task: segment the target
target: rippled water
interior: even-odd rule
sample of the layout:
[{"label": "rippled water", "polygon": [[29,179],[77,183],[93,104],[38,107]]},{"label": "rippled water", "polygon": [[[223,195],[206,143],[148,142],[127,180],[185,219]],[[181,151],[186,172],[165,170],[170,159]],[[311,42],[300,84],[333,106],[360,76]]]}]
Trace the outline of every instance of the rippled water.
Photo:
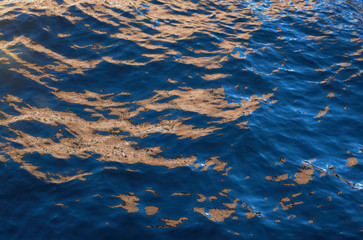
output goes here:
[{"label": "rippled water", "polygon": [[358,0],[273,0],[269,1],[175,0],[1,0],[0,8],[0,239],[306,239],[361,239],[363,235],[362,153],[363,149],[362,63],[363,57],[363,3]]}]

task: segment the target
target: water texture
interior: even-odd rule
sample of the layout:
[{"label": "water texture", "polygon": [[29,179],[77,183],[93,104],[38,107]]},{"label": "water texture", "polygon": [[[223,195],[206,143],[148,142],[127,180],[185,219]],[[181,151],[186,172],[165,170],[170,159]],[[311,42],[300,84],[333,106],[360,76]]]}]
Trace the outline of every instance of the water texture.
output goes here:
[{"label": "water texture", "polygon": [[363,153],[363,86],[362,82],[363,60],[363,2],[358,0],[273,0],[267,1],[175,0],[1,0],[0,5],[0,239],[341,239],[363,239],[363,233]]}]

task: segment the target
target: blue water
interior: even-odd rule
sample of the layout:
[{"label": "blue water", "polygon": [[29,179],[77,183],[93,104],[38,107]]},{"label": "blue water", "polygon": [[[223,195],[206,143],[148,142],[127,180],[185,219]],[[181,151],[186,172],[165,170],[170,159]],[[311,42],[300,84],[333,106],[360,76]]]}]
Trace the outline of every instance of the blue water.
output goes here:
[{"label": "blue water", "polygon": [[208,0],[194,1],[139,0],[129,1],[107,0],[85,0],[20,1],[2,0],[0,4],[0,239],[354,239],[363,238],[363,153],[363,80],[363,3],[358,0],[326,1],[305,0],[237,1]]}]

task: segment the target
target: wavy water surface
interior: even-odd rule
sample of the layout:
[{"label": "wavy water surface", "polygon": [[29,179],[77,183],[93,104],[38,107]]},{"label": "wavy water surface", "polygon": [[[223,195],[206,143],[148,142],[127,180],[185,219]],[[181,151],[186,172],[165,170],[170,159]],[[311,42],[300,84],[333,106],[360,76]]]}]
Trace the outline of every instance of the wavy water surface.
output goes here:
[{"label": "wavy water surface", "polygon": [[2,0],[0,7],[0,239],[321,239],[361,239],[363,235],[362,155],[363,147],[362,65],[363,57],[363,3],[357,0],[272,0],[268,1],[246,0],[172,0]]}]

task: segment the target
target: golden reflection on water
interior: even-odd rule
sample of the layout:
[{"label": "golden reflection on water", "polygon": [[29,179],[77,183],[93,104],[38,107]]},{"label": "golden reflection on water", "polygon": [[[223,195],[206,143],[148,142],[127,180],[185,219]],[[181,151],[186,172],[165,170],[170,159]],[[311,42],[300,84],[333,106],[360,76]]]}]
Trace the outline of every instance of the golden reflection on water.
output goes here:
[{"label": "golden reflection on water", "polygon": [[[187,64],[192,64],[200,67],[213,68],[221,68],[221,62],[228,60],[228,56],[222,56],[230,53],[236,45],[235,39],[247,39],[251,37],[250,33],[259,29],[262,23],[257,17],[252,15],[250,9],[238,7],[239,1],[231,1],[227,11],[221,11],[218,6],[225,4],[217,0],[209,1],[200,1],[196,3],[184,1],[173,1],[172,5],[169,1],[162,0],[160,4],[153,4],[147,1],[126,1],[80,0],[76,1],[66,0],[60,5],[55,0],[11,1],[4,1],[0,2],[0,10],[3,18],[13,19],[21,13],[37,16],[61,16],[74,24],[83,19],[74,15],[67,10],[71,7],[75,7],[86,16],[91,16],[101,22],[117,27],[121,25],[118,32],[109,35],[114,38],[130,40],[147,49],[165,49],[164,54],[142,54],[150,59],[147,63],[139,62],[132,60],[118,60],[110,56],[103,56],[102,60],[114,64],[143,65],[153,61],[160,61],[179,52],[154,43],[159,41],[173,43],[177,41],[195,38],[197,32],[213,36],[213,32],[223,32],[224,28],[230,26],[233,20],[237,18],[248,18],[248,24],[239,22],[231,28],[240,29],[232,34],[227,34],[223,41],[218,43],[214,51],[208,51],[193,49],[196,53],[213,53],[214,56],[203,56],[197,57],[185,56],[177,61]],[[20,37],[11,42],[12,46],[19,42],[34,50],[44,52],[58,60],[63,57],[39,45],[30,43],[28,39]],[[63,63],[73,68],[73,73],[82,73],[83,68],[94,68],[101,60],[88,62],[88,66],[73,59],[63,59]],[[147,12],[135,15],[135,19],[130,19],[114,10],[133,11],[143,8],[141,2],[150,5]],[[209,6],[208,14],[192,14],[188,17],[184,14],[189,10],[196,10],[209,5],[212,1],[216,6]],[[158,34],[150,34],[139,29],[143,27],[155,30]],[[99,34],[108,34],[104,31],[93,29],[88,26],[84,26]],[[66,38],[72,36],[67,33],[58,33],[60,37]],[[245,55],[254,51],[246,46]],[[155,25],[155,20],[163,24]],[[215,17],[220,21],[217,21],[210,17]]]},{"label": "golden reflection on water", "polygon": [[[85,61],[67,58],[35,43],[31,39],[21,36],[10,42],[1,41],[1,49],[25,68],[16,68],[10,67],[9,69],[48,88],[59,100],[74,104],[81,104],[87,106],[83,110],[90,113],[90,117],[98,117],[96,121],[88,121],[71,112],[56,111],[49,108],[42,108],[31,106],[18,97],[10,94],[5,96],[0,100],[17,111],[19,115],[12,115],[1,111],[0,125],[5,126],[17,135],[16,137],[2,137],[10,142],[1,145],[4,155],[0,155],[0,160],[5,162],[11,159],[19,164],[24,169],[43,181],[54,183],[63,183],[77,179],[85,181],[87,176],[93,173],[82,170],[77,170],[77,174],[70,175],[67,171],[62,174],[42,171],[42,166],[35,165],[28,160],[23,159],[27,154],[37,153],[42,155],[48,154],[57,159],[69,159],[72,155],[81,158],[89,158],[96,154],[100,156],[96,160],[132,164],[141,163],[172,168],[192,165],[201,171],[207,171],[210,166],[215,171],[224,171],[223,176],[228,174],[227,162],[221,161],[218,156],[206,160],[202,167],[200,163],[195,164],[196,156],[190,156],[168,159],[154,156],[162,152],[159,146],[136,150],[133,146],[136,142],[124,139],[130,136],[144,138],[153,133],[175,134],[181,139],[186,138],[195,139],[212,134],[219,129],[218,124],[237,121],[240,117],[248,115],[260,107],[260,103],[274,96],[271,92],[259,97],[255,95],[250,96],[250,100],[241,99],[240,103],[228,103],[223,88],[205,89],[195,89],[188,87],[182,87],[172,90],[155,90],[155,95],[148,99],[129,102],[117,102],[113,100],[113,96],[130,94],[125,92],[108,94],[97,93],[86,90],[82,93],[65,91],[51,86],[42,79],[46,78],[56,81],[61,80],[54,75],[46,72],[46,68],[60,72],[65,71],[70,74],[81,74],[89,69],[95,68],[100,61]],[[156,124],[150,123],[132,124],[129,119],[137,116],[143,111],[147,110],[162,111],[167,109],[174,109],[197,113],[218,119],[210,123],[218,125],[204,128],[197,128],[193,125],[183,124],[188,118],[180,118],[176,120],[163,120]],[[36,137],[9,126],[19,121],[38,122],[57,127],[63,125],[73,138],[67,138],[62,131],[57,132],[54,139]],[[32,50],[45,53],[50,57],[58,61],[55,65],[39,66],[25,61],[8,49],[20,43]],[[227,209],[220,209],[214,208],[207,210],[208,215],[204,212],[204,208],[195,207],[193,211],[202,214],[212,221],[223,221],[231,216],[239,200],[235,200],[232,204],[226,203]],[[119,198],[124,202],[110,208],[122,208],[131,213],[139,212],[138,203],[139,199],[132,192],[127,195],[121,194],[114,196]],[[190,218],[182,217],[176,220],[162,219],[167,227],[175,227]],[[158,213],[159,207],[149,205],[146,209],[146,215],[150,216]],[[109,115],[117,116],[117,119],[109,119],[98,111],[110,110]],[[178,98],[162,103],[157,102],[175,95]],[[130,107],[123,107],[129,104],[135,104],[140,107],[131,111]],[[246,207],[250,210],[247,214],[249,219],[254,216],[251,207]],[[22,149],[16,148],[9,143],[17,143],[23,145]],[[247,121],[235,123],[243,129]],[[209,201],[216,200],[218,196],[209,196]],[[99,131],[111,133],[106,136],[98,133]],[[128,136],[114,134],[128,132]],[[57,205],[64,206],[63,202]],[[213,76],[214,80],[219,76]]]},{"label": "golden reflection on water", "polygon": [[[178,81],[168,79],[169,83],[175,84],[175,89],[169,90],[155,89],[151,98],[127,102],[118,102],[113,98],[122,95],[131,95],[127,92],[119,92],[104,94],[85,90],[84,92],[64,91],[53,86],[52,82],[64,80],[55,73],[63,73],[84,75],[86,71],[94,69],[102,62],[140,66],[156,61],[160,61],[180,53],[157,43],[161,38],[163,42],[171,43],[195,38],[196,32],[213,36],[213,32],[223,32],[226,27],[240,30],[225,34],[222,41],[214,43],[215,49],[209,51],[202,49],[190,49],[201,56],[184,56],[174,61],[208,69],[218,69],[222,67],[221,63],[232,58],[243,58],[256,51],[243,42],[237,43],[236,39],[248,40],[263,23],[258,16],[253,14],[253,10],[247,7],[242,9],[237,6],[241,1],[229,1],[228,11],[214,7],[224,3],[218,0],[193,2],[160,0],[161,4],[156,5],[142,0],[127,1],[109,0],[64,0],[62,4],[49,0],[17,1],[5,0],[0,3],[0,20],[13,20],[22,13],[34,16],[61,16],[76,25],[82,18],[69,12],[69,7],[75,7],[86,16],[91,16],[101,22],[117,27],[118,31],[110,34],[103,29],[93,29],[89,26],[84,26],[97,34],[106,34],[112,38],[130,40],[147,49],[163,51],[157,54],[142,54],[149,59],[146,63],[134,60],[116,59],[112,56],[101,56],[94,60],[83,60],[76,58],[69,58],[48,48],[25,36],[16,36],[10,41],[0,40],[0,50],[8,56],[0,58],[0,64],[8,65],[10,70],[47,88],[58,100],[73,104],[85,105],[84,110],[97,119],[93,121],[83,119],[75,113],[67,111],[56,111],[46,107],[42,108],[32,106],[19,97],[9,94],[3,97],[0,101],[7,104],[19,114],[12,115],[0,110],[0,124],[15,133],[17,137],[3,137],[8,143],[0,143],[0,162],[6,162],[10,159],[20,164],[21,167],[42,181],[59,184],[75,180],[85,181],[92,172],[77,168],[76,175],[66,171],[52,172],[44,171],[41,166],[23,159],[30,154],[50,155],[57,159],[69,159],[73,156],[83,159],[94,157],[97,161],[132,164],[138,163],[169,168],[189,167],[195,171],[205,172],[211,169],[226,177],[231,167],[218,156],[212,156],[203,163],[196,163],[197,156],[180,156],[176,158],[164,158],[157,155],[163,152],[160,146],[136,149],[136,141],[125,140],[129,137],[145,138],[154,133],[176,135],[180,139],[196,139],[213,134],[222,128],[220,124],[229,123],[234,124],[243,129],[247,129],[248,121],[240,119],[249,115],[261,107],[261,102],[274,98],[276,88],[260,96],[252,95],[247,100],[242,98],[237,102],[228,102],[223,87],[206,89],[177,86]],[[232,190],[225,188],[210,197],[200,193],[195,196],[189,193],[178,192],[171,195],[175,197],[189,197],[195,199],[195,207],[191,210],[214,222],[222,222],[227,219],[238,220],[242,217],[248,219],[265,216],[238,198],[231,198]],[[130,119],[139,116],[141,112],[150,111],[161,112],[168,109],[181,110],[214,118],[207,127],[201,128],[184,123],[191,118],[183,117],[173,120],[162,120],[157,123],[132,123]],[[266,176],[266,185],[271,182],[288,187],[307,184],[312,181],[315,167],[303,163],[297,173],[285,173],[278,176]],[[61,124],[73,137],[66,137],[63,131],[58,131],[53,139],[32,136],[9,125],[20,121],[39,122],[61,129]],[[308,13],[314,9],[314,1],[274,1],[260,13],[262,17],[281,18],[286,10],[303,10]],[[111,197],[120,199],[120,204],[108,207],[123,209],[129,213],[140,212],[140,198],[133,192],[125,194],[111,195]],[[55,63],[45,65],[29,62],[22,58],[22,52],[17,48],[32,52],[43,53]],[[286,211],[304,202],[297,200],[302,192],[282,197],[276,204],[275,212],[280,207]],[[147,227],[175,227],[189,220],[190,217],[182,216],[176,219],[161,218],[165,225],[156,225]],[[135,19],[127,18],[115,10],[134,11],[142,8],[141,2],[150,5],[148,13],[134,15]],[[207,14],[177,14],[199,9],[212,1],[216,6],[210,7]],[[205,81],[213,81],[230,76],[228,74],[214,73],[201,76]],[[82,46],[75,43],[70,48],[91,48],[94,52],[109,47],[96,44]],[[147,206],[143,208],[147,216],[157,215],[162,209],[158,206]],[[351,63],[343,63],[328,67],[337,73],[349,67]],[[357,164],[357,156],[351,155],[346,165],[352,167]],[[323,42],[326,36],[305,36],[308,40]],[[239,45],[245,47],[244,54],[229,54]],[[331,109],[327,106],[313,118],[322,118]],[[238,17],[248,19],[248,23],[239,22],[232,26],[233,20]],[[214,203],[223,198],[220,207],[206,207],[207,203]],[[72,37],[71,33],[59,32],[58,37],[66,39]],[[306,18],[307,23],[315,21],[319,17],[316,12],[312,17]],[[154,30],[157,34],[150,34],[139,29],[142,27]],[[117,116],[116,120],[104,115],[100,111],[109,111],[109,115]],[[330,77],[320,82],[324,84],[333,81],[335,77]],[[363,48],[350,55],[361,56]],[[158,196],[157,192],[151,189],[145,191]],[[360,76],[361,70],[347,79]],[[117,167],[107,166],[104,168],[117,171]],[[270,73],[275,74],[280,71],[280,66]],[[11,143],[19,144],[24,148],[16,148]],[[62,203],[56,203],[57,206],[69,208]],[[280,164],[284,164],[287,160],[281,157]],[[328,69],[314,69],[319,72],[324,72]],[[334,98],[334,91],[326,97]],[[281,47],[270,46],[281,52]],[[136,109],[127,106],[131,104],[136,105]],[[282,68],[287,59],[282,59]],[[293,214],[286,219],[297,217]],[[14,67],[12,63],[17,63],[19,67]],[[109,135],[99,134],[106,131]],[[277,100],[271,100],[272,105]],[[155,21],[161,22],[156,26]]]}]

